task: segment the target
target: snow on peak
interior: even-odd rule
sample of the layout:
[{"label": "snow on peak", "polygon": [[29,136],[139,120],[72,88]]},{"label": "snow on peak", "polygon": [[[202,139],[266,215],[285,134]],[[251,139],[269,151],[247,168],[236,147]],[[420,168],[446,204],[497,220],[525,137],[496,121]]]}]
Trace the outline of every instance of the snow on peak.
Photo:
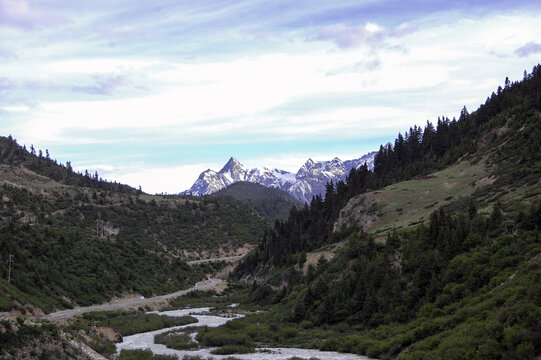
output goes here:
[{"label": "snow on peak", "polygon": [[238,160],[233,157],[231,157],[221,170],[220,169],[219,173],[224,173],[228,172],[232,169],[243,169],[243,166]]},{"label": "snow on peak", "polygon": [[197,195],[211,194],[239,181],[247,181],[257,183],[267,187],[274,187],[284,191],[301,201],[308,204],[315,195],[325,195],[325,185],[331,180],[335,183],[344,180],[352,168],[358,168],[366,162],[369,169],[373,170],[373,165],[376,152],[372,152],[357,159],[343,161],[336,157],[329,161],[320,161],[316,162],[310,158],[303,164],[296,174],[281,169],[259,168],[245,169],[237,159],[232,156],[222,169],[218,172],[209,169],[202,173],[192,187],[180,194]]},{"label": "snow on peak", "polygon": [[297,174],[306,172],[313,168],[316,164],[310,157],[301,167],[298,171]]}]

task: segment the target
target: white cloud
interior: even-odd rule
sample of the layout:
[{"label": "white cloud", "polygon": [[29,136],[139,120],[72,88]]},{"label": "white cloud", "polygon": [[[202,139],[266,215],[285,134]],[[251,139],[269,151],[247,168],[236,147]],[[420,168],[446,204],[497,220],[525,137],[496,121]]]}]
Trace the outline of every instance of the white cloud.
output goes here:
[{"label": "white cloud", "polygon": [[130,185],[136,188],[141,187],[144,192],[152,194],[165,192],[169,194],[176,194],[191,187],[201,172],[209,168],[216,168],[224,165],[217,164],[201,163],[179,166],[156,167],[146,164],[142,164],[135,169],[118,169],[116,173],[112,177],[116,180]]},{"label": "white cloud", "polygon": [[[259,130],[273,133],[273,120],[260,115],[269,109],[276,108],[290,101],[316,94],[344,94],[349,92],[405,90],[426,86],[432,86],[449,78],[448,69],[440,65],[419,65],[403,62],[396,65],[396,60],[387,60],[388,65],[366,74],[339,73],[333,77],[326,76],[338,64],[345,64],[358,60],[358,53],[323,53],[319,51],[311,54],[301,55],[280,54],[243,59],[224,63],[178,64],[173,69],[148,75],[150,82],[154,81],[163,84],[163,91],[152,95],[133,98],[84,101],[45,102],[26,124],[24,133],[33,140],[43,138],[58,142],[70,142],[76,139],[65,138],[65,130],[70,128],[91,129],[156,128],[164,126],[175,127],[190,137],[208,134],[225,136],[229,133],[252,132],[258,124],[270,126]],[[308,131],[304,128],[303,133],[318,133],[317,123],[310,123],[315,119],[298,114],[294,119],[286,119],[290,133],[299,133],[300,128],[295,128],[295,124],[310,125]],[[340,121],[348,122],[351,116],[325,116],[336,121],[335,128],[341,129]],[[359,120],[367,118],[370,109],[362,109],[355,114]],[[86,64],[70,68],[80,69],[86,68]],[[224,123],[215,119],[231,119]],[[116,61],[104,62],[116,65]]]},{"label": "white cloud", "polygon": [[343,24],[338,24],[324,27],[320,32],[317,38],[319,40],[329,40],[334,42],[338,47],[345,48],[356,47],[363,43],[372,43],[381,41],[384,29],[377,24],[368,22],[363,26],[347,26]]},{"label": "white cloud", "polygon": [[416,31],[418,27],[416,25],[408,23],[409,22],[404,22],[396,27],[391,33],[392,36],[398,36],[398,37],[407,35]]},{"label": "white cloud", "polygon": [[0,0],[0,19],[2,24],[18,29],[26,31],[33,31],[45,28],[54,27],[68,23],[69,21],[65,16],[58,12],[49,10],[43,7],[37,6],[36,2],[30,3],[24,0]]},{"label": "white cloud", "polygon": [[[494,12],[481,17],[449,12],[414,19],[396,26],[377,18],[358,26],[339,23],[326,27],[316,23],[296,29],[282,28],[257,37],[257,42],[243,43],[248,27],[226,29],[209,42],[209,34],[193,26],[193,39],[180,35],[187,42],[163,47],[164,56],[155,50],[150,56],[143,50],[151,46],[154,34],[169,34],[162,42],[171,40],[169,32],[179,31],[173,24],[187,14],[176,13],[161,22],[154,18],[147,28],[126,22],[106,19],[93,13],[72,19],[85,28],[65,35],[49,28],[39,37],[36,32],[24,32],[0,26],[0,36],[10,44],[10,53],[17,54],[17,62],[0,50],[5,60],[0,69],[1,115],[7,119],[5,130],[24,142],[50,148],[52,143],[73,146],[88,143],[126,142],[125,128],[140,142],[148,142],[149,134],[156,143],[174,140],[185,145],[256,140],[300,140],[324,138],[338,142],[345,136],[372,136],[397,132],[442,115],[453,116],[464,104],[472,111],[509,75],[512,80],[521,78],[523,69],[531,69],[541,35],[538,14],[516,11],[501,15]],[[176,168],[170,175],[165,168],[154,167],[136,172],[116,167],[107,170],[136,186],[139,178],[145,191],[176,192],[184,189],[172,185],[189,172],[186,188],[204,168]],[[311,154],[277,155],[268,162],[255,159],[239,160],[271,166],[281,163],[296,170]],[[43,10],[29,2],[21,2],[19,12],[2,15],[27,20]],[[201,26],[199,17],[223,20],[218,6],[212,14],[192,14],[188,24]],[[88,163],[100,165],[104,162],[89,155]],[[163,189],[151,184],[172,179]],[[226,10],[234,14],[238,9],[234,5]],[[171,159],[171,163],[184,163],[185,159]],[[0,0],[1,6],[14,0]],[[312,41],[319,31],[319,41]]]},{"label": "white cloud", "polygon": [[41,70],[47,73],[58,73],[62,74],[69,73],[79,73],[94,74],[98,72],[103,73],[107,73],[119,71],[124,71],[141,70],[147,68],[151,68],[161,64],[161,61],[153,61],[132,59],[120,58],[103,58],[99,59],[76,59],[55,61],[41,66]]},{"label": "white cloud", "polygon": [[26,112],[30,110],[31,109],[27,106],[23,106],[25,105],[21,106],[9,106],[3,107],[3,110],[11,112]]}]

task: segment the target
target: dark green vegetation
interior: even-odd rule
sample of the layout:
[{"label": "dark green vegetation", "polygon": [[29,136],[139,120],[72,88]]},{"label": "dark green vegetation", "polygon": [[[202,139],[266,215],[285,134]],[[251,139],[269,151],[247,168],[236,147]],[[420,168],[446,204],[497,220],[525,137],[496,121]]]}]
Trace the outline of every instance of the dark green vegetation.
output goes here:
[{"label": "dark green vegetation", "polygon": [[128,336],[133,334],[156,330],[169,327],[191,324],[198,320],[190,316],[178,317],[173,317],[163,316],[152,313],[145,313],[141,311],[110,311],[108,312],[93,312],[85,313],[74,322],[73,327],[85,329],[91,326],[103,326],[110,327],[123,336]]},{"label": "dark green vegetation", "polygon": [[197,343],[192,340],[188,334],[181,331],[174,331],[176,330],[156,335],[153,341],[157,344],[163,344],[170,348],[180,350],[184,350],[195,349],[199,347]]},{"label": "dark green vegetation", "polygon": [[[506,226],[510,229],[510,217],[503,224],[497,208],[488,219],[476,214],[471,219],[464,212],[452,218],[443,211],[434,212],[428,225],[422,225],[408,232],[390,234],[385,245],[375,243],[372,236],[361,231],[348,236],[347,244],[331,263],[322,262],[313,270],[307,272],[283,299],[269,318],[281,318],[286,324],[279,328],[292,328],[290,339],[296,336],[310,338],[304,329],[317,332],[323,328],[334,327],[339,334],[327,333],[326,339],[317,346],[322,349],[362,353],[372,357],[384,358],[396,356],[403,348],[409,347],[409,353],[403,358],[421,358],[431,352],[442,358],[451,348],[458,354],[455,358],[487,358],[485,346],[505,358],[524,359],[524,353],[517,350],[518,346],[538,351],[541,344],[539,329],[541,298],[541,275],[539,231],[521,223],[511,229],[518,235],[499,235],[500,230]],[[525,222],[541,227],[541,206],[537,205],[523,217]]]},{"label": "dark green vegetation", "polygon": [[275,219],[285,220],[289,215],[290,210],[294,207],[301,208],[303,204],[282,190],[274,188],[268,188],[262,185],[248,182],[237,182],[211,196],[226,201],[232,202],[240,206],[243,206],[264,217],[274,222]]},{"label": "dark green vegetation", "polygon": [[175,360],[179,359],[175,356],[163,355],[155,355],[149,350],[122,350],[118,359],[121,360]]},{"label": "dark green vegetation", "polygon": [[[59,328],[50,324],[45,324],[39,327],[26,325],[21,319],[16,322],[4,321],[0,321],[0,347],[3,359],[35,358],[39,355],[43,359],[51,358],[60,359],[65,359],[76,358],[80,355],[79,351],[68,346],[66,340],[61,338]],[[47,347],[39,349],[34,346],[33,342],[39,342],[48,343]]]},{"label": "dark green vegetation", "polygon": [[245,334],[245,323],[233,320],[228,322],[220,328],[213,328],[203,327],[198,333],[196,338],[201,345],[208,347],[219,347],[212,353],[219,355],[225,355],[237,353],[241,354],[246,353],[250,353],[255,351],[252,341],[249,335]]},{"label": "dark green vegetation", "polygon": [[[351,172],[345,182],[327,184],[326,197],[315,197],[309,207],[292,211],[288,219],[277,223],[272,231],[267,231],[257,249],[238,266],[235,275],[243,279],[264,278],[247,296],[247,300],[271,308],[266,314],[242,319],[237,336],[248,336],[249,340],[261,343],[298,345],[363,354],[373,357],[415,359],[530,359],[541,353],[541,182],[541,69],[539,65],[519,83],[508,83],[494,94],[476,111],[470,114],[464,108],[458,120],[439,119],[436,127],[428,122],[424,130],[414,126],[403,137],[400,133],[393,146],[382,147],[377,155],[374,173],[362,167]],[[334,259],[305,267],[308,252],[337,243]],[[348,204],[350,214],[361,213],[375,217],[375,233],[366,233],[366,218],[359,220],[340,211]],[[424,195],[423,211],[410,207]],[[255,332],[254,323],[261,324]]]},{"label": "dark green vegetation", "polygon": [[185,261],[197,258],[214,256],[255,241],[266,226],[265,221],[244,208],[212,199],[201,199],[173,196],[150,196],[127,186],[100,180],[97,175],[92,176],[74,173],[69,163],[64,166],[46,156],[37,156],[20,146],[11,138],[0,138],[0,257],[3,262],[12,254],[11,283],[7,284],[8,266],[0,267],[0,310],[5,311],[15,307],[24,313],[30,304],[48,312],[54,309],[97,303],[131,292],[137,292],[146,296],[170,292],[185,288],[199,280],[207,273],[212,273],[219,264],[207,264],[189,267]]},{"label": "dark green vegetation", "polygon": [[[163,344],[170,348],[181,350],[190,350],[197,349],[201,347],[218,347],[212,353],[218,355],[242,354],[255,352],[255,348],[252,340],[249,335],[241,331],[247,326],[242,322],[234,320],[228,322],[220,328],[205,327],[196,327],[180,330],[176,330],[156,335],[154,341],[157,343]],[[189,334],[197,332],[196,338],[197,342],[193,341]]]},{"label": "dark green vegetation", "polygon": [[[175,356],[163,355],[153,355],[150,350],[122,350],[120,355],[118,359],[121,360],[175,360],[179,359]],[[200,356],[190,356],[186,355],[182,357],[182,360],[204,360],[204,358]],[[228,357],[223,360],[237,360],[236,358],[232,357]]]},{"label": "dark green vegetation", "polygon": [[[170,262],[153,251],[158,246],[146,247],[141,243],[133,242],[120,243],[107,238],[83,236],[77,230],[69,231],[67,229],[8,224],[0,235],[2,246],[2,255],[5,259],[8,254],[13,254],[16,261],[13,266],[11,285],[2,280],[2,285],[5,290],[2,309],[7,310],[16,305],[23,312],[23,304],[35,304],[48,313],[56,307],[71,307],[74,303],[85,305],[102,302],[128,291],[136,291],[147,296],[153,293],[165,292],[186,287],[204,275],[199,269],[191,269],[183,260],[176,258]],[[4,268],[2,273],[4,280],[8,275]],[[70,300],[64,299],[67,295]]]}]

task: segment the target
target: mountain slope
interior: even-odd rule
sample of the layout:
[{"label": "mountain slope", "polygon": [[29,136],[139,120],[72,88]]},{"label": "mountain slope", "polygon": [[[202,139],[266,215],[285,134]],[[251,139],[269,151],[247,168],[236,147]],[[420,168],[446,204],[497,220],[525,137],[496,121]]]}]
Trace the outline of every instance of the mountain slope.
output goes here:
[{"label": "mountain slope", "polygon": [[469,161],[464,160],[442,170],[425,176],[418,176],[413,179],[389,185],[383,188],[358,195],[350,199],[345,207],[341,209],[340,214],[334,225],[334,231],[346,227],[356,226],[377,234],[386,232],[393,229],[400,229],[427,221],[434,210],[440,207],[460,207],[467,206],[468,199],[477,191],[494,182],[495,178],[490,176],[489,166],[483,160],[473,164]]},{"label": "mountain slope", "polygon": [[337,158],[330,161],[314,162],[311,158],[294,174],[284,170],[267,168],[259,169],[246,169],[238,160],[231,158],[218,173],[209,169],[200,174],[193,186],[181,194],[200,196],[214,193],[236,182],[245,181],[260,184],[267,187],[278,188],[288,193],[303,203],[308,203],[314,196],[324,194],[326,184],[331,181],[336,182],[344,180],[352,168],[358,168],[366,163],[369,169],[373,168],[374,160],[376,153],[372,152],[358,159],[343,161]]},{"label": "mountain slope", "polygon": [[226,255],[229,251],[255,241],[261,234],[266,225],[265,221],[248,210],[230,203],[222,203],[214,199],[188,199],[176,196],[149,196],[129,187],[78,174],[50,159],[33,155],[19,146],[14,139],[0,137],[0,257],[7,260],[11,254],[14,260],[11,270],[11,282],[7,284],[8,268],[4,266],[0,269],[1,281],[0,307],[2,311],[17,308],[22,311],[32,305],[47,311],[57,308],[92,304],[134,292],[146,295],[175,291],[194,283],[213,270],[212,265],[189,267],[185,261],[214,256]]},{"label": "mountain slope", "polygon": [[276,188],[269,188],[255,183],[245,182],[236,182],[212,195],[214,197],[225,200],[229,199],[249,209],[273,222],[277,219],[283,220],[289,216],[290,211],[293,207],[302,208],[303,204],[288,194]]},{"label": "mountain slope", "polygon": [[[287,327],[299,343],[324,349],[358,353],[383,359],[399,358],[410,359],[432,358],[437,359],[532,359],[541,352],[541,303],[539,281],[541,273],[541,66],[537,65],[521,82],[508,84],[471,115],[464,108],[460,120],[439,119],[437,128],[428,123],[424,130],[416,127],[397,137],[394,146],[381,147],[376,157],[374,172],[352,171],[344,183],[327,186],[325,199],[315,198],[308,209],[296,212],[265,235],[256,251],[239,264],[234,276],[262,284],[252,293],[260,295],[254,301],[275,305],[270,314],[255,321],[269,327]],[[316,265],[305,266],[309,253],[332,246],[335,254],[332,260],[321,258]],[[281,324],[271,323],[272,318],[281,318]],[[317,344],[306,341],[318,337]]]}]

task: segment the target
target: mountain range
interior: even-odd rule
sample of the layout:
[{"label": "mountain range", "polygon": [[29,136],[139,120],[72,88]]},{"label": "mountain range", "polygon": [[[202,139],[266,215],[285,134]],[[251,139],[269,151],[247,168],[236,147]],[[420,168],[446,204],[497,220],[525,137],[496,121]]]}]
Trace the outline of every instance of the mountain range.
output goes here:
[{"label": "mountain range", "polygon": [[202,172],[191,188],[181,193],[183,195],[190,195],[199,196],[212,194],[234,183],[242,181],[255,183],[272,188],[277,188],[286,192],[301,202],[309,203],[314,196],[324,194],[326,184],[331,181],[335,183],[344,180],[352,168],[358,168],[366,163],[369,170],[373,170],[376,151],[367,154],[357,159],[343,161],[336,157],[329,161],[315,161],[308,159],[296,173],[275,168],[271,169],[266,167],[247,169],[236,159],[232,157],[219,172],[209,169]]}]

